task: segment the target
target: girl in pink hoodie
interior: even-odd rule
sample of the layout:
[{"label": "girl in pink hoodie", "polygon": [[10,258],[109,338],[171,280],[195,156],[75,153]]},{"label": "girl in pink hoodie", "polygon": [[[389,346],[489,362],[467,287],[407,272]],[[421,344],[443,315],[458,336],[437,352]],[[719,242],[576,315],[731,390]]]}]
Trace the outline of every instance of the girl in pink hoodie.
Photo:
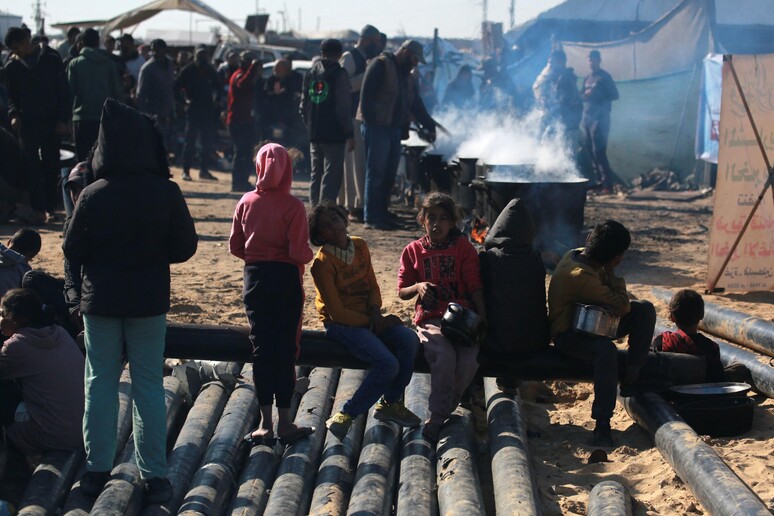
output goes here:
[{"label": "girl in pink hoodie", "polygon": [[245,194],[238,203],[234,215],[229,244],[231,253],[245,261],[243,297],[250,326],[250,338],[253,348],[253,377],[261,414],[260,426],[244,438],[251,444],[272,444],[275,439],[272,418],[272,406],[275,401],[279,416],[277,436],[283,444],[290,444],[313,433],[314,427],[298,427],[290,420],[290,403],[295,384],[294,363],[297,351],[304,299],[302,284],[304,265],[313,259],[313,253],[310,244],[304,204],[290,193],[293,175],[291,158],[285,148],[277,144],[267,144],[259,150],[256,159],[257,182],[255,190]]}]

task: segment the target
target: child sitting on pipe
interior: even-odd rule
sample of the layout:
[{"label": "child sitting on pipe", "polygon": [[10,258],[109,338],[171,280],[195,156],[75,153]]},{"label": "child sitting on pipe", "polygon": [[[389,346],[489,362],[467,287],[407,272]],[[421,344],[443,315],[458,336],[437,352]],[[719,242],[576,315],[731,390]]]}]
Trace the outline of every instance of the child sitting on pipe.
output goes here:
[{"label": "child sitting on pipe", "polygon": [[698,326],[704,315],[704,302],[702,297],[698,292],[688,289],[683,289],[674,294],[668,306],[669,318],[678,328],[677,332],[666,331],[655,337],[651,346],[654,351],[660,351],[676,353],[683,353],[705,357],[707,364],[707,373],[706,378],[708,382],[748,382],[750,378],[750,373],[746,366],[740,363],[732,363],[724,368],[720,359],[719,345],[698,331]]},{"label": "child sitting on pipe", "polygon": [[63,328],[52,323],[52,315],[36,293],[27,289],[12,289],[4,295],[0,304],[0,331],[7,339],[0,349],[0,422],[10,440],[20,451],[29,456],[37,455],[45,451],[57,449],[63,450],[80,448],[83,444],[82,433],[82,421],[84,409],[84,356],[71,337]]},{"label": "child sitting on pipe", "polygon": [[624,279],[614,274],[631,242],[630,232],[619,222],[609,220],[596,226],[588,238],[585,247],[568,251],[558,264],[550,281],[548,293],[548,316],[550,331],[555,347],[565,355],[592,363],[593,370],[594,396],[591,414],[596,423],[591,444],[598,446],[613,447],[610,423],[616,401],[616,387],[618,380],[618,366],[617,349],[612,339],[602,336],[584,334],[574,331],[573,322],[577,304],[605,306],[620,318],[617,337],[629,335],[627,363],[621,387],[622,393],[640,386],[640,371],[646,359],[656,320],[655,308],[649,301],[630,301]]},{"label": "child sitting on pipe", "polygon": [[425,197],[416,221],[425,229],[426,235],[406,246],[401,255],[398,277],[399,297],[405,301],[417,296],[414,321],[431,373],[431,393],[429,399],[430,419],[425,422],[423,437],[432,442],[437,441],[442,427],[459,403],[464,392],[473,380],[479,364],[477,358],[481,344],[473,343],[469,346],[457,346],[442,334],[440,321],[449,304],[453,302],[474,310],[486,323],[486,314],[478,253],[457,227],[461,217],[458,207],[449,195],[435,192]]},{"label": "child sitting on pipe", "polygon": [[417,427],[421,420],[403,404],[404,389],[411,380],[419,339],[395,314],[382,315],[380,289],[373,269],[367,244],[364,239],[349,236],[347,230],[348,220],[346,212],[329,201],[325,201],[312,209],[308,216],[310,239],[314,245],[322,246],[315,257],[311,269],[317,294],[315,304],[326,329],[327,336],[344,344],[354,356],[373,365],[366,377],[351,399],[345,403],[342,411],[332,416],[326,423],[328,430],[341,441],[345,439],[354,418],[367,411],[375,402],[374,419],[389,421],[408,427]]}]

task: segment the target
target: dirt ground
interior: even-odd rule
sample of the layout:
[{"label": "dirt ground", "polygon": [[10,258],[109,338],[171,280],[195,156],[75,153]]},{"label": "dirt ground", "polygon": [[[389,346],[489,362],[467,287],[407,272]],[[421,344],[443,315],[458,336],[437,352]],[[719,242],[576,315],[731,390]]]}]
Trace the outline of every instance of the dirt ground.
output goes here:
[{"label": "dirt ground", "polygon": [[[623,483],[634,497],[634,514],[704,514],[704,509],[653,446],[645,432],[632,422],[619,403],[612,422],[617,448],[608,454],[609,462],[587,464],[592,448],[588,444],[593,423],[590,418],[591,384],[548,383],[555,396],[550,403],[529,402],[529,393],[525,393],[530,448],[545,514],[585,514],[589,491],[599,480],[612,479]],[[703,289],[706,273],[707,244],[712,214],[712,198],[687,203],[630,201],[623,197],[609,196],[589,199],[586,208],[586,230],[608,217],[622,222],[632,231],[633,243],[620,269],[633,295],[650,300],[663,309],[650,293],[653,286]],[[227,251],[232,213],[240,195],[228,192],[229,176],[218,172],[219,182],[180,183],[199,231],[199,251],[189,262],[172,267],[172,306],[168,317],[174,321],[219,324],[246,324],[241,299],[242,279],[241,262]],[[772,509],[774,503],[774,401],[759,396],[752,431],[738,438],[705,440],[759,496]],[[396,282],[399,255],[404,245],[421,235],[419,228],[389,232],[365,231],[361,224],[352,224],[350,233],[367,238],[386,309],[409,322],[414,306],[397,298]],[[705,297],[709,301],[773,321],[774,314],[774,292]],[[61,277],[61,224],[42,228],[43,249],[32,265]],[[308,270],[305,279],[306,304],[304,325],[308,328],[321,328],[314,309],[314,288]],[[305,200],[307,182],[300,180],[294,184],[294,193]],[[4,243],[17,228],[12,225],[1,225],[0,238]],[[408,222],[412,213],[404,208],[403,215]],[[180,178],[180,169],[174,169],[175,178]]]}]

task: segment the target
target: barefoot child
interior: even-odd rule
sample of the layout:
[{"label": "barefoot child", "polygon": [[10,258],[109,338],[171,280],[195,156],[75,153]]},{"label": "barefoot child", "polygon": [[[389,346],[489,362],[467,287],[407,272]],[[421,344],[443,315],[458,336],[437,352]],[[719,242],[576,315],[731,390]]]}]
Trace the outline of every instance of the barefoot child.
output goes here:
[{"label": "barefoot child", "polygon": [[327,421],[326,425],[330,432],[343,442],[354,418],[367,411],[375,403],[374,419],[391,421],[403,426],[414,427],[419,425],[420,419],[403,405],[402,400],[405,388],[412,376],[415,357],[419,346],[417,335],[405,326],[396,315],[381,315],[381,297],[366,241],[347,234],[347,215],[345,211],[326,201],[313,208],[308,217],[311,240],[313,244],[322,246],[315,257],[311,270],[317,292],[316,305],[328,336],[342,343],[358,358],[373,365],[368,374],[351,399],[347,401],[342,410]]},{"label": "barefoot child", "polygon": [[314,427],[297,427],[290,418],[290,405],[295,383],[294,363],[297,349],[304,300],[302,284],[304,265],[312,259],[313,253],[308,242],[309,238],[303,203],[290,193],[293,175],[291,158],[285,148],[276,144],[267,144],[259,150],[256,159],[257,182],[254,190],[243,195],[236,208],[229,243],[231,253],[245,261],[243,298],[250,326],[250,340],[253,346],[253,377],[261,414],[260,426],[244,438],[251,444],[273,443],[272,403],[276,402],[279,417],[277,436],[283,444],[290,444],[313,433]]},{"label": "barefoot child", "polygon": [[398,282],[400,299],[407,300],[417,296],[414,321],[431,371],[430,418],[425,424],[423,435],[432,442],[436,440],[443,424],[459,403],[463,393],[473,379],[478,367],[477,357],[480,345],[476,344],[469,347],[457,347],[441,334],[440,321],[449,303],[454,302],[473,309],[486,321],[486,316],[479,265],[479,257],[473,245],[464,237],[456,226],[460,219],[458,207],[450,196],[440,193],[431,193],[425,199],[416,220],[426,230],[426,235],[406,246],[401,255]]}]

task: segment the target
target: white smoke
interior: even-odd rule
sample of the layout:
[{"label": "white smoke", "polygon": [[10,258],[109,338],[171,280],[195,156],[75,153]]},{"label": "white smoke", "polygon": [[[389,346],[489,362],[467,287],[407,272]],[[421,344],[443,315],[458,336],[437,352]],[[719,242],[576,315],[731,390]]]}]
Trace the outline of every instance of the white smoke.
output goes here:
[{"label": "white smoke", "polygon": [[[510,175],[502,180],[523,180],[547,182],[556,181],[571,181],[581,179],[574,155],[578,142],[571,144],[560,126],[553,126],[547,132],[541,129],[542,112],[538,110],[533,110],[520,118],[508,114],[484,112],[448,110],[434,115],[436,119],[450,134],[439,131],[434,147],[427,152],[442,153],[447,161],[457,158],[477,158],[479,164],[496,165],[530,165],[526,167],[514,167]],[[524,170],[534,170],[532,177],[524,177]]]}]

